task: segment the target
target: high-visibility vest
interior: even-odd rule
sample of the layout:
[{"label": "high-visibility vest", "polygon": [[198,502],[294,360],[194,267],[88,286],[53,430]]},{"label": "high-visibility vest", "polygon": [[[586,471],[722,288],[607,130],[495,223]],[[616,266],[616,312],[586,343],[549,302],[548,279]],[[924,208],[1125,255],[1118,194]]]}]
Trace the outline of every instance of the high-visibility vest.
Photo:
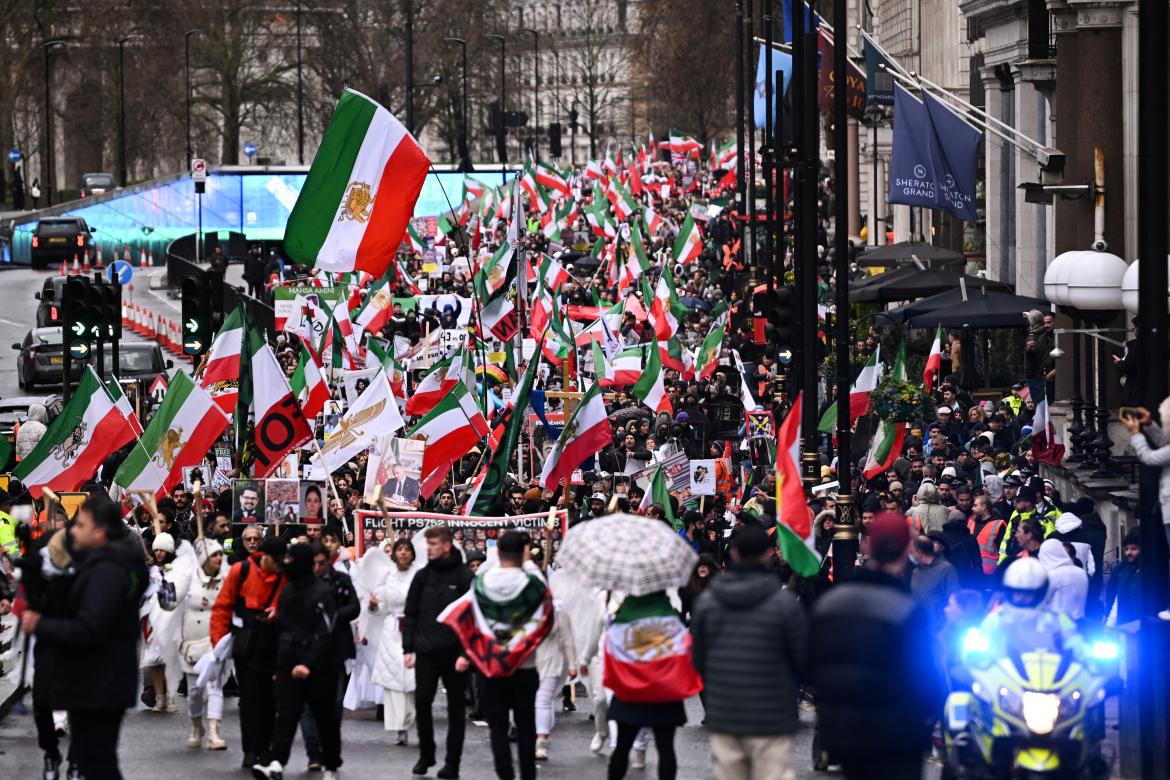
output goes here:
[{"label": "high-visibility vest", "polygon": [[906,515],[905,518],[907,523],[913,534],[922,535],[924,531],[923,530],[922,520],[916,515]]},{"label": "high-visibility vest", "polygon": [[996,538],[1004,525],[1004,521],[993,516],[985,523],[977,535],[975,531],[976,521],[973,515],[968,521],[967,525],[970,533],[975,536],[979,547],[983,573],[987,575],[994,575],[999,562],[999,548],[996,542]]}]

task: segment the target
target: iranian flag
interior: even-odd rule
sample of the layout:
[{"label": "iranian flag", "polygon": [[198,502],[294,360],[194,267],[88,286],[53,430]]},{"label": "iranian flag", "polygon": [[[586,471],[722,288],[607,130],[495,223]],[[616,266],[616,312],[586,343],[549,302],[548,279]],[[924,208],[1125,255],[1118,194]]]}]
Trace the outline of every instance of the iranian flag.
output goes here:
[{"label": "iranian flag", "polygon": [[[880,343],[861,370],[850,391],[850,426],[852,427],[858,418],[870,411],[871,405],[870,393],[876,388],[880,380]],[[818,431],[824,433],[831,433],[836,429],[837,415],[837,402],[833,401],[822,415],[818,423]]]},{"label": "iranian flag", "polygon": [[542,282],[545,288],[553,292],[559,292],[570,279],[570,275],[562,265],[555,259],[546,254],[540,253],[539,258],[539,265],[534,274],[535,278]]},{"label": "iranian flag", "polygon": [[702,249],[702,238],[698,227],[689,211],[681,227],[673,249],[674,258],[677,263],[685,264],[694,261],[700,256]]},{"label": "iranian flag", "polygon": [[[863,473],[867,479],[887,471],[901,455],[906,434],[907,426],[905,421],[879,419],[878,424],[870,441]],[[903,342],[899,348],[891,374],[892,379],[906,382],[906,361],[905,346]]]},{"label": "iranian flag", "polygon": [[800,451],[802,394],[798,394],[784,421],[777,432],[776,466],[777,544],[782,557],[799,576],[806,577],[813,576],[819,571],[821,559],[815,548],[815,535],[800,472]]},{"label": "iranian flag", "polygon": [[259,332],[250,332],[249,337],[252,417],[254,421],[253,476],[264,479],[274,471],[288,454],[310,440],[311,432],[301,408],[271,348]]},{"label": "iranian flag", "polygon": [[406,400],[405,411],[407,415],[416,416],[427,414],[433,409],[461,383],[467,389],[474,388],[475,384],[474,374],[470,352],[461,346],[446,358],[435,365],[419,384],[415,390]]},{"label": "iranian flag", "polygon": [[363,270],[378,278],[384,275],[400,245],[431,162],[408,130],[381,105],[355,91],[346,88],[329,123],[298,198],[287,221],[283,245],[287,255],[294,263],[336,272]]},{"label": "iranian flag", "polygon": [[650,236],[655,235],[664,223],[662,217],[650,206],[643,207],[643,216],[647,231]]},{"label": "iranian flag", "polygon": [[593,341],[593,352],[598,381],[604,387],[624,387],[632,385],[639,381],[643,373],[642,365],[645,351],[641,346],[635,346],[622,349],[610,359],[603,350],[599,341]]},{"label": "iranian flag", "polygon": [[936,329],[936,333],[928,356],[924,368],[923,377],[926,393],[932,392],[935,379],[941,368],[941,362],[942,328],[940,324]]},{"label": "iranian flag", "polygon": [[78,386],[73,392],[68,403],[49,425],[37,446],[14,469],[13,476],[21,481],[32,496],[39,499],[46,486],[58,493],[75,491],[92,479],[107,456],[130,440],[134,434],[128,421],[90,366],[87,366]]},{"label": "iranian flag", "polygon": [[1065,446],[1056,431],[1050,416],[1050,410],[1045,390],[1045,381],[1029,382],[1030,397],[1035,401],[1035,406],[1030,447],[1036,461],[1053,465],[1058,465],[1063,461]]},{"label": "iranian flag", "polygon": [[625,702],[652,702],[679,701],[693,696],[702,689],[702,682],[694,668],[691,658],[691,635],[663,592],[640,596],[627,596],[615,614],[603,637],[604,658],[603,685]]},{"label": "iranian flag", "polygon": [[561,174],[550,164],[545,162],[541,162],[537,164],[535,171],[535,180],[540,186],[554,190],[560,193],[567,198],[572,198],[572,192],[570,186]]},{"label": "iranian flag", "polygon": [[393,313],[393,293],[389,281],[380,281],[371,291],[352,323],[358,334],[364,332],[379,332],[390,319]]},{"label": "iranian flag", "polygon": [[681,319],[687,311],[678,301],[673,276],[668,264],[663,264],[662,272],[652,294],[645,279],[642,280],[644,301],[650,301],[649,319],[654,328],[656,340],[668,340],[678,331]]},{"label": "iranian flag", "polygon": [[550,489],[563,482],[567,484],[574,469],[612,442],[611,431],[604,404],[599,383],[595,382],[585,394],[562,431],[546,460],[540,476],[540,485]]},{"label": "iranian flag", "polygon": [[209,350],[207,359],[200,376],[200,387],[207,391],[223,411],[230,414],[236,407],[239,389],[241,349],[243,344],[245,315],[242,304],[236,306],[226,317]]},{"label": "iranian flag", "polygon": [[630,236],[630,249],[625,264],[626,272],[625,276],[631,284],[636,281],[652,267],[646,251],[641,231],[636,222],[631,225]]},{"label": "iranian flag", "polygon": [[490,433],[488,424],[465,385],[459,381],[450,392],[407,433],[407,438],[424,438],[426,442],[423,459],[421,492],[424,497],[429,497],[443,481],[451,465],[465,455]]},{"label": "iranian flag", "polygon": [[660,463],[656,468],[645,491],[638,510],[643,514],[654,504],[658,504],[663,507],[664,513],[667,518],[677,530],[682,525],[674,516],[669,490]]},{"label": "iranian flag", "polygon": [[290,380],[290,385],[302,409],[304,417],[308,420],[314,419],[322,410],[330,395],[328,386],[323,375],[323,369],[320,359],[307,341],[302,342],[300,356],[297,366]]},{"label": "iranian flag", "polygon": [[411,251],[417,255],[422,256],[427,248],[425,239],[419,235],[412,225],[408,221],[406,229],[406,236],[411,247]]},{"label": "iranian flag", "polygon": [[673,411],[670,399],[666,392],[664,385],[664,373],[659,351],[654,344],[647,351],[648,359],[640,377],[631,389],[632,393],[648,407],[656,413],[665,411],[673,417]]},{"label": "iranian flag", "polygon": [[161,404],[138,441],[114,476],[114,482],[126,491],[151,491],[159,499],[182,479],[182,468],[195,466],[202,462],[230,421],[229,416],[222,411],[207,391],[197,385],[182,371],[174,376]]},{"label": "iranian flag", "polygon": [[699,378],[708,379],[713,375],[718,364],[722,344],[725,337],[728,318],[728,309],[724,305],[721,312],[716,313],[711,329],[700,346],[695,362],[696,374]]},{"label": "iranian flag", "polygon": [[132,435],[126,438],[125,442],[119,443],[113,450],[119,449],[134,436],[141,436],[143,428],[127,397],[124,393],[121,386],[115,377],[111,377],[106,384],[106,390],[118,410],[126,419]]}]

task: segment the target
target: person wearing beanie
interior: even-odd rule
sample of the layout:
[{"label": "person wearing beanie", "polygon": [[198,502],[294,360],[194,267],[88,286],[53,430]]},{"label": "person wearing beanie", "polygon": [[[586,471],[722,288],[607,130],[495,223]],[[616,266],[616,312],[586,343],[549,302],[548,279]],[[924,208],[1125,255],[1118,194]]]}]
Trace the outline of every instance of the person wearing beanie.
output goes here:
[{"label": "person wearing beanie", "polygon": [[315,559],[320,555],[322,572],[328,569],[326,552],[318,545],[299,543],[289,545],[281,567],[288,582],[277,599],[276,622],[278,629],[274,671],[277,708],[271,738],[252,767],[253,776],[261,780],[281,780],[302,713],[307,707],[315,722],[320,741],[324,779],[334,780],[341,761],[340,709],[336,702],[339,669],[337,624],[349,622],[339,612],[334,588],[315,572]]},{"label": "person wearing beanie", "polygon": [[284,540],[273,536],[263,540],[256,551],[231,566],[212,609],[210,638],[213,648],[230,632],[233,636],[232,656],[238,685],[243,768],[250,768],[259,761],[261,752],[267,748],[271,740],[275,708],[272,674],[276,659],[277,641],[275,622],[277,599],[286,582],[281,568],[287,545]]},{"label": "person wearing beanie", "polygon": [[931,728],[947,691],[935,648],[929,613],[911,594],[906,578],[911,532],[902,514],[884,512],[873,520],[865,541],[868,561],[846,581],[836,585],[813,605],[812,617],[813,682],[817,691],[817,717],[822,746],[843,766],[847,778],[878,777],[900,778],[920,776],[924,752],[931,744]]},{"label": "person wearing beanie", "polygon": [[147,592],[149,597],[143,607],[147,611],[145,617],[149,630],[144,631],[140,665],[153,688],[154,700],[151,712],[178,712],[175,699],[180,677],[171,627],[177,601],[174,565],[176,558],[176,546],[174,537],[164,530],[152,538],[149,564],[150,584]]}]

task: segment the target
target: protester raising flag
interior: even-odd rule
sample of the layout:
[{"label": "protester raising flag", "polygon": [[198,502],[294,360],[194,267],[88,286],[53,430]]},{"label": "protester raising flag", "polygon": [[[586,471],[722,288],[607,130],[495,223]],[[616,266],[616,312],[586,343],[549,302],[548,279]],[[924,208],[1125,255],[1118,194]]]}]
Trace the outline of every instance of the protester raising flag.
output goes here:
[{"label": "protester raising flag", "polygon": [[346,88],[329,123],[286,226],[283,246],[288,257],[296,264],[335,272],[363,270],[380,279],[397,253],[431,163],[414,138],[394,116],[367,96]]},{"label": "protester raising flag", "polygon": [[1046,384],[1043,379],[1029,383],[1030,396],[1035,404],[1030,447],[1032,454],[1036,461],[1058,466],[1064,459],[1065,446],[1058,435],[1051,419],[1049,403],[1046,394]]},{"label": "protester raising flag", "polygon": [[405,409],[406,414],[412,416],[421,416],[432,410],[439,402],[453,391],[457,384],[462,383],[470,390],[475,388],[474,371],[470,351],[464,347],[458,347],[446,358],[435,365],[416,387],[414,391],[406,400]]},{"label": "protester raising flag", "polygon": [[485,576],[476,577],[469,591],[448,605],[438,616],[438,622],[446,625],[454,632],[463,648],[465,656],[488,678],[509,677],[530,657],[552,629],[554,617],[553,598],[547,584],[533,564],[529,563],[517,575],[523,579],[504,596],[495,592],[488,584]]},{"label": "protester raising flag", "polygon": [[664,265],[660,276],[652,294],[643,276],[643,295],[645,300],[650,302],[649,318],[654,328],[656,339],[661,341],[668,340],[678,331],[680,323],[687,313],[687,309],[680,304],[677,296],[673,275],[668,265]]},{"label": "protester raising flag", "polygon": [[644,514],[652,505],[657,504],[663,507],[664,515],[676,530],[682,526],[674,514],[668,487],[660,463],[653,473],[648,488],[645,492],[639,507],[639,511]]},{"label": "protester raising flag", "polygon": [[713,323],[711,329],[700,346],[695,362],[696,377],[709,380],[713,375],[719,363],[720,354],[728,320],[728,309],[724,301],[712,311]]},{"label": "protester raising flag", "polygon": [[679,231],[678,237],[674,245],[673,254],[675,263],[686,264],[697,260],[702,251],[702,238],[698,227],[689,211]]},{"label": "protester raising flag", "polygon": [[271,348],[258,332],[252,330],[249,334],[249,374],[251,381],[251,403],[250,416],[254,423],[251,449],[252,475],[259,478],[266,478],[277,468],[287,455],[310,440],[311,432],[301,408]]},{"label": "protester raising flag", "polygon": [[39,499],[46,486],[58,493],[75,491],[91,479],[107,456],[130,441],[134,434],[128,421],[104,387],[91,366],[86,366],[78,386],[73,392],[68,403],[47,427],[39,443],[13,470],[13,476],[24,484],[32,496]]},{"label": "protester raising flag", "polygon": [[932,392],[934,386],[934,382],[941,369],[942,328],[940,324],[936,329],[936,333],[928,356],[924,368],[923,377],[926,393]]},{"label": "protester raising flag", "polygon": [[670,399],[666,392],[664,382],[664,372],[658,349],[653,346],[646,350],[648,357],[640,377],[630,390],[633,394],[655,413],[665,412],[673,416],[673,410]]},{"label": "protester raising flag", "polygon": [[568,483],[572,472],[584,462],[613,441],[599,382],[595,382],[583,396],[546,459],[540,477],[540,484],[546,488],[553,489],[562,482]]},{"label": "protester raising flag", "polygon": [[426,442],[423,459],[421,491],[422,497],[429,497],[444,480],[450,467],[489,434],[489,426],[464,383],[457,383],[449,393],[408,432],[407,438],[424,438]]},{"label": "protester raising flag", "polygon": [[603,637],[604,657],[603,685],[622,701],[631,703],[681,701],[695,695],[703,686],[691,660],[691,635],[671,605],[666,593],[660,591],[646,595],[625,597]]},{"label": "protester raising flag", "polygon": [[127,492],[148,491],[161,498],[182,479],[182,468],[199,465],[229,423],[229,418],[204,389],[195,385],[191,378],[183,372],[177,372],[174,376],[159,408],[115,475],[113,481]]},{"label": "protester raising flag", "polygon": [[290,385],[302,409],[304,416],[307,420],[313,420],[324,408],[325,402],[329,399],[330,391],[323,374],[323,368],[319,358],[307,341],[303,341],[297,366],[290,380]]},{"label": "protester raising flag", "polygon": [[806,499],[800,469],[801,416],[802,394],[798,394],[792,406],[777,433],[776,468],[776,533],[778,546],[781,556],[797,575],[804,577],[814,576],[819,570],[821,559],[815,548],[815,538],[811,515]]},{"label": "protester raising flag", "polygon": [[[907,421],[889,420],[879,417],[877,426],[871,439],[863,472],[864,476],[869,479],[888,470],[902,454],[906,433]],[[905,343],[900,345],[891,374],[892,379],[903,382],[907,381]]]},{"label": "protester raising flag", "polygon": [[207,391],[223,411],[229,414],[236,408],[239,388],[241,351],[243,342],[245,321],[245,311],[242,303],[234,308],[226,317],[208,352],[200,377],[200,387]]},{"label": "protester raising flag", "polygon": [[371,446],[377,438],[393,435],[405,427],[384,371],[379,371],[371,380],[367,387],[341,418],[338,429],[325,442],[313,457],[314,461],[323,463],[330,472],[344,464],[351,458]]}]

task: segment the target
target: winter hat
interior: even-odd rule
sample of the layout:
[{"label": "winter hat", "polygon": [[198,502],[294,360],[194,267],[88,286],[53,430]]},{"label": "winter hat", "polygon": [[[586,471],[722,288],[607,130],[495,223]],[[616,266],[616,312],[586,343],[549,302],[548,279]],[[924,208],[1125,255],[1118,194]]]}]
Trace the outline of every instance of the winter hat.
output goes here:
[{"label": "winter hat", "polygon": [[155,536],[152,545],[152,551],[157,551],[161,550],[170,553],[175,553],[175,543],[173,538],[169,533],[161,532]]},{"label": "winter hat", "polygon": [[282,538],[274,536],[269,536],[262,541],[259,549],[261,553],[266,554],[274,558],[278,562],[282,562],[288,546],[287,542]]},{"label": "winter hat", "polygon": [[209,558],[218,553],[222,553],[222,547],[217,541],[207,538],[195,541],[194,547],[198,563],[202,566]]},{"label": "winter hat", "polygon": [[288,547],[286,557],[283,563],[283,569],[285,574],[291,582],[297,582],[312,577],[314,552],[311,546],[307,544],[293,544]]}]

